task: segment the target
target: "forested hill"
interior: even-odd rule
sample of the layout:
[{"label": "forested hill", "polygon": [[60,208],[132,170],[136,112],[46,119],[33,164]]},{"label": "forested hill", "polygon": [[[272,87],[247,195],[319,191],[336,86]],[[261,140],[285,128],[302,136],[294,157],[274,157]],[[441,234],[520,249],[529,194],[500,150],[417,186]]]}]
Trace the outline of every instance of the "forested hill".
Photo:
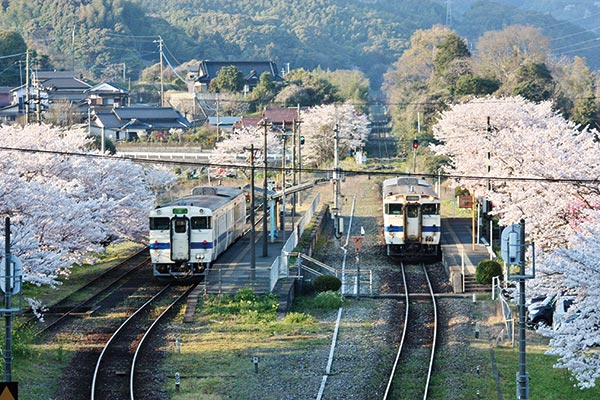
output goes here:
[{"label": "forested hill", "polygon": [[[0,28],[17,30],[38,53],[48,55],[52,68],[84,70],[96,78],[119,74],[124,63],[131,78],[136,80],[140,70],[158,61],[158,36],[162,36],[168,61],[175,65],[192,59],[273,60],[281,67],[313,69],[318,66],[327,69],[360,69],[368,75],[374,87],[378,87],[384,73],[409,45],[409,38],[416,29],[427,29],[436,24],[445,24],[448,16],[445,0],[312,0],[292,1],[272,0],[240,1],[202,0],[3,0],[0,15]],[[517,23],[548,27],[544,32],[547,36],[559,38],[553,45],[561,47],[593,36],[572,36],[583,29],[567,23],[559,23],[550,15],[531,10],[521,10],[506,0],[499,3],[488,1],[466,2],[452,14],[452,28],[473,44],[485,31],[501,29],[506,25]],[[600,67],[600,58],[594,48],[577,54],[586,56],[591,68]]]}]

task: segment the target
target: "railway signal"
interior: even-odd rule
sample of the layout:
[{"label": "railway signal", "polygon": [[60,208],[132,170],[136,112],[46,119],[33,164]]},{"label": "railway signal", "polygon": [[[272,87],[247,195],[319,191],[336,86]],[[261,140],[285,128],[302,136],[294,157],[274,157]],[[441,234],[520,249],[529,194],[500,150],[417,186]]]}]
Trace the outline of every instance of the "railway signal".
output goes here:
[{"label": "railway signal", "polygon": [[412,143],[412,148],[416,150],[419,146],[419,141],[418,139],[414,139]]}]

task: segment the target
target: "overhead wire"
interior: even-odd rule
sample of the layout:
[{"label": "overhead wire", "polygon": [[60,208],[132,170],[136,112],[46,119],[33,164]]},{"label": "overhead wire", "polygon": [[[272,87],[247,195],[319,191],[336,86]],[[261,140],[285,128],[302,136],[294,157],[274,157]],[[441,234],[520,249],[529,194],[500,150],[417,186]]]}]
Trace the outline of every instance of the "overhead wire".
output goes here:
[{"label": "overhead wire", "polygon": [[[600,178],[590,178],[586,179],[578,178],[558,178],[523,176],[508,177],[504,176],[476,175],[414,173],[390,170],[385,171],[377,170],[356,170],[344,169],[343,173],[347,175],[394,176],[399,176],[433,178],[441,177],[445,179],[482,180],[504,181],[558,183],[568,183],[584,185],[589,184],[595,185],[600,184]],[[0,146],[0,151],[15,151],[27,153],[35,153],[59,155],[63,156],[82,157],[116,161],[123,160],[145,164],[162,164],[176,166],[204,167],[213,168],[217,167],[224,168],[249,169],[253,167],[249,164],[242,164],[220,163],[176,160],[145,159],[123,156],[116,156],[93,153],[85,153],[61,151]],[[302,172],[309,173],[322,173],[331,174],[336,170],[333,168],[312,168],[302,167]],[[299,169],[291,168],[284,168],[280,166],[273,166],[268,168],[273,171],[296,171]]]}]

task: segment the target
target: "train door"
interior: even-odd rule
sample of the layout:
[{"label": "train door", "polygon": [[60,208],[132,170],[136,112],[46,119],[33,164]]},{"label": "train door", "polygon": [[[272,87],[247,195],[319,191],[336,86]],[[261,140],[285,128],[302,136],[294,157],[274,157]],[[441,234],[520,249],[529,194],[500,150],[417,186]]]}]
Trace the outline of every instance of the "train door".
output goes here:
[{"label": "train door", "polygon": [[176,217],[171,220],[171,259],[174,261],[188,261],[190,256],[190,227],[188,218],[182,217]]},{"label": "train door", "polygon": [[419,240],[420,234],[420,208],[419,204],[407,204],[405,207],[405,217],[406,223],[404,224],[405,238],[406,241],[415,241]]}]

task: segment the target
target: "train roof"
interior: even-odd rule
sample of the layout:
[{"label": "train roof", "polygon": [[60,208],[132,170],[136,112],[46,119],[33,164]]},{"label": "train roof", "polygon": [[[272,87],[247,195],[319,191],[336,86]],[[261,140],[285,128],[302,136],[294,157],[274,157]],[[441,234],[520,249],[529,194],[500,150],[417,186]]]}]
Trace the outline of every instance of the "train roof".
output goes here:
[{"label": "train roof", "polygon": [[192,194],[162,205],[156,208],[159,208],[177,206],[186,206],[206,208],[214,211],[226,204],[244,192],[240,189],[231,187],[221,187],[205,186],[203,187],[196,187],[192,190]]},{"label": "train roof", "polygon": [[437,194],[426,180],[413,177],[399,177],[384,180],[383,185],[383,195],[385,196],[397,194],[407,194],[411,193],[416,194],[423,194],[437,197]]}]

